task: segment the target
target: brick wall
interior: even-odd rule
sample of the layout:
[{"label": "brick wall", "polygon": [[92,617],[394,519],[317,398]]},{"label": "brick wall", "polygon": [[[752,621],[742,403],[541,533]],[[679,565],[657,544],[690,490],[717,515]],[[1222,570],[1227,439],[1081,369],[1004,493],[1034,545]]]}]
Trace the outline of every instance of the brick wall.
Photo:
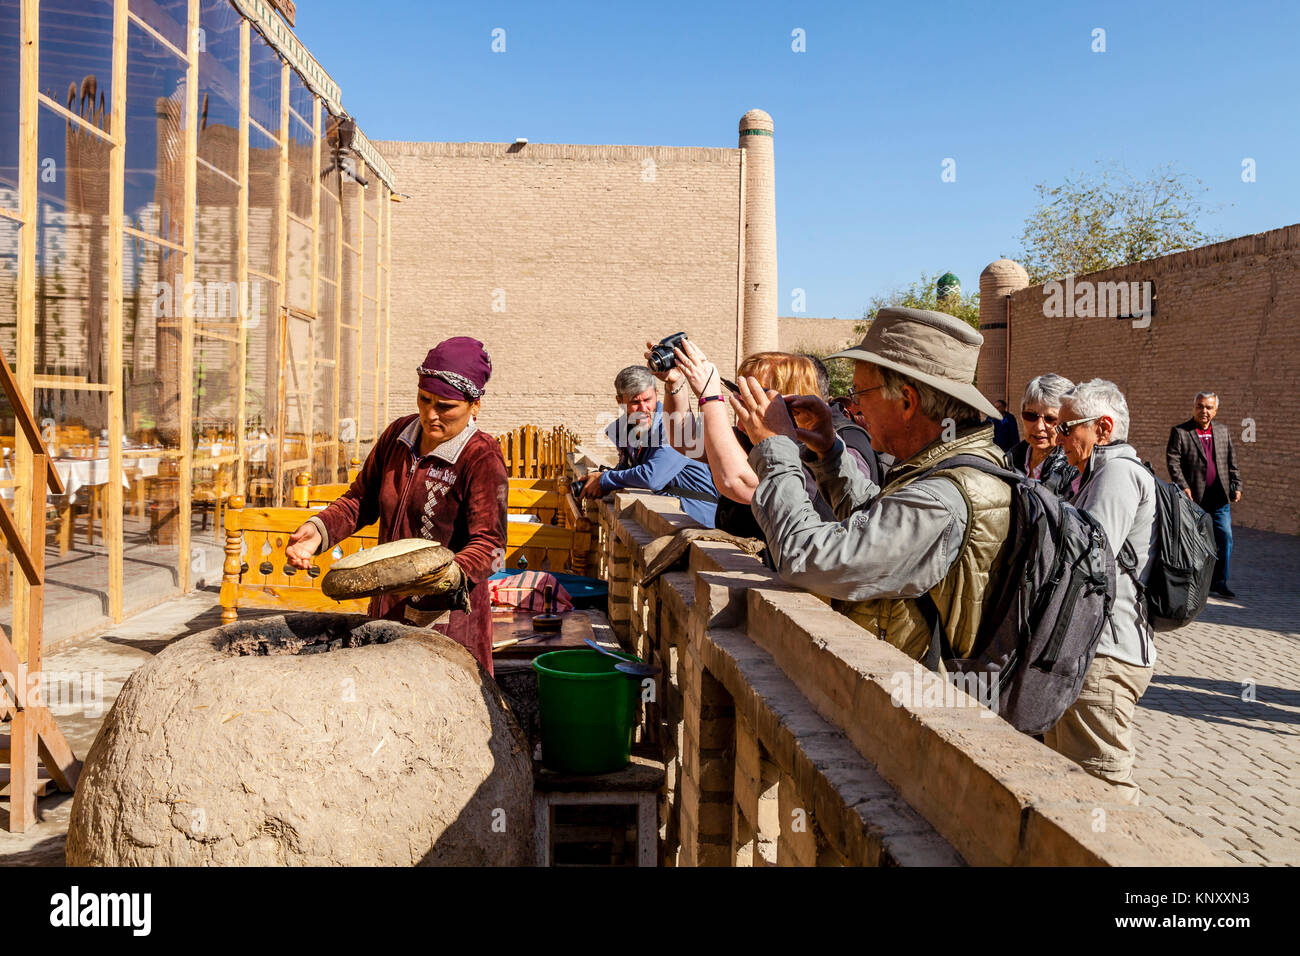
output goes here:
[{"label": "brick wall", "polygon": [[393,209],[390,407],[393,416],[414,409],[414,369],[432,344],[449,335],[468,334],[485,341],[495,368],[482,408],[481,425],[496,433],[527,422],[546,427],[563,423],[588,439],[596,436],[598,415],[613,412],[613,378],[622,367],[643,362],[644,341],[685,329],[729,375],[736,363],[741,151],[735,149],[527,144],[381,142],[374,144],[389,161],[407,198]]},{"label": "brick wall", "polygon": [[1300,382],[1300,224],[1081,277],[1093,281],[1153,281],[1156,311],[1148,329],[1135,328],[1131,321],[1095,318],[1045,318],[1042,285],[1012,294],[1009,375],[1013,408],[1033,375],[1052,370],[1077,382],[1100,376],[1114,381],[1126,395],[1132,419],[1129,438],[1142,458],[1151,461],[1159,475],[1168,478],[1163,456],[1170,428],[1190,418],[1195,394],[1205,388],[1221,396],[1217,421],[1230,428],[1244,487],[1242,501],[1232,509],[1236,525],[1300,535],[1300,500],[1297,496],[1295,463],[1300,457],[1300,433],[1296,428],[1296,389]]},{"label": "brick wall", "polygon": [[855,333],[855,326],[863,321],[855,319],[794,317],[780,317],[778,321],[780,349],[784,351],[802,350],[810,347],[819,350],[839,349],[851,343],[857,343],[862,339],[862,333]]}]

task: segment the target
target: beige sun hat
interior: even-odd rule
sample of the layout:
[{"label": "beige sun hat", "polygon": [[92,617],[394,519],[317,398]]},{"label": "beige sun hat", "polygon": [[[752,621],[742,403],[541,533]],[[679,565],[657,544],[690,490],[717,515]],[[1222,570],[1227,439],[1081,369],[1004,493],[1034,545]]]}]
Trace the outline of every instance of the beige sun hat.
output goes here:
[{"label": "beige sun hat", "polygon": [[835,353],[829,358],[848,358],[889,368],[952,396],[995,419],[1003,416],[973,385],[980,347],[983,343],[983,336],[964,321],[940,312],[908,308],[888,307],[879,310],[859,346]]}]

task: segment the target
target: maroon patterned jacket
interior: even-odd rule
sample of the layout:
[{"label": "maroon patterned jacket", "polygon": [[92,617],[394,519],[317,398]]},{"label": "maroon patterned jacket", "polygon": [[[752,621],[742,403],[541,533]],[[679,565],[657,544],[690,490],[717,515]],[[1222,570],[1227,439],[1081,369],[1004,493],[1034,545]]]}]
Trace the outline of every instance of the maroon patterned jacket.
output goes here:
[{"label": "maroon patterned jacket", "polygon": [[[503,565],[506,544],[508,479],[497,440],[473,426],[425,456],[417,454],[422,433],[417,413],[395,420],[377,441],[351,488],[313,518],[324,540],[321,552],[379,519],[379,543],[405,538],[423,538],[437,541],[451,549],[470,586],[471,613],[452,611],[449,623],[436,628],[465,646],[491,674],[492,613],[485,580]],[[412,598],[385,595],[371,598],[369,616],[401,621]]]}]

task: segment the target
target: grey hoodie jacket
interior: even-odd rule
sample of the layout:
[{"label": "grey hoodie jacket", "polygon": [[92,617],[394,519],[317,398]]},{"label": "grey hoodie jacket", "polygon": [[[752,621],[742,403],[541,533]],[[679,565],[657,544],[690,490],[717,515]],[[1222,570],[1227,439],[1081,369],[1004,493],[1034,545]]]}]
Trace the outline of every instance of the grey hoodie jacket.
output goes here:
[{"label": "grey hoodie jacket", "polygon": [[[1116,557],[1127,541],[1137,556],[1138,577],[1144,584],[1148,579],[1158,544],[1155,533],[1156,497],[1154,478],[1142,464],[1132,446],[1122,442],[1094,446],[1085,468],[1078,490],[1070,500],[1077,507],[1086,511],[1102,525]],[[1097,654],[1141,666],[1154,666],[1156,654],[1152,630],[1147,620],[1145,604],[1131,575],[1120,569],[1117,575],[1117,593],[1111,621],[1104,625]]]}]

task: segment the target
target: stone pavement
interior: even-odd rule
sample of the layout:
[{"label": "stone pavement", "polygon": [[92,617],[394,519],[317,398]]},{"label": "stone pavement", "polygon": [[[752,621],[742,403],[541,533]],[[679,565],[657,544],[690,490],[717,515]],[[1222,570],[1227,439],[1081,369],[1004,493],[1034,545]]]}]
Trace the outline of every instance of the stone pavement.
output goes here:
[{"label": "stone pavement", "polygon": [[[1199,834],[1227,864],[1300,864],[1300,538],[1237,528],[1232,583],[1239,596],[1231,601],[1213,598],[1197,624],[1157,637],[1158,659],[1155,678],[1141,702],[1136,723],[1138,757],[1135,775],[1144,792],[1143,801]],[[103,711],[107,712],[129,673],[173,639],[220,623],[215,591],[198,591],[156,607],[100,635],[63,642],[46,657],[49,670],[103,673]],[[42,820],[24,835],[4,832],[8,805],[0,805],[0,865],[61,865],[72,796],[57,794],[40,800]],[[85,757],[103,716],[78,712],[57,717],[78,756]]]},{"label": "stone pavement", "polygon": [[1196,623],[1178,631],[1156,635],[1158,656],[1153,681],[1141,701],[1136,720],[1137,764],[1134,775],[1143,790],[1143,802],[1199,834],[1226,864],[1300,864],[1300,537],[1235,528],[1231,586],[1238,596],[1232,600],[1213,598]]}]

